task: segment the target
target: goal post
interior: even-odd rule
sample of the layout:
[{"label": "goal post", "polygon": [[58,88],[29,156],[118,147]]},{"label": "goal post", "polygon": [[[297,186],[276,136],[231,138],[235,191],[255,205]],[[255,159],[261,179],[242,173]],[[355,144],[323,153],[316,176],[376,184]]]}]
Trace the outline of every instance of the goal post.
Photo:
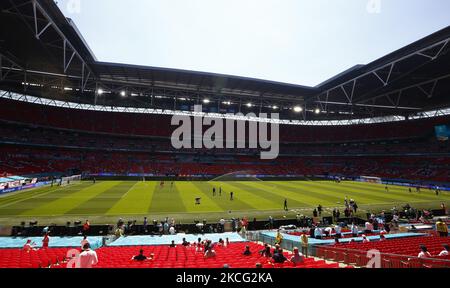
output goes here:
[{"label": "goal post", "polygon": [[75,184],[81,182],[81,175],[72,175],[74,176],[62,177],[61,180],[60,185],[63,186],[69,185],[71,184]]},{"label": "goal post", "polygon": [[382,184],[382,179],[380,177],[366,176],[360,176],[359,179],[362,182],[373,183]]}]

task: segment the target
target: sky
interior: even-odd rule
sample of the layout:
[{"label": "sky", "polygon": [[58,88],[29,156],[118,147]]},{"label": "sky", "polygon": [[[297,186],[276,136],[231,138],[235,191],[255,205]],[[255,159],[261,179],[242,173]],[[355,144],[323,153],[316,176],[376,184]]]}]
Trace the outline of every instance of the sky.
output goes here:
[{"label": "sky", "polygon": [[315,86],[357,64],[366,64],[450,25],[450,1],[446,0],[126,0],[58,0],[58,5],[66,16],[74,20],[78,28],[99,61],[181,69],[242,76],[309,86]]}]

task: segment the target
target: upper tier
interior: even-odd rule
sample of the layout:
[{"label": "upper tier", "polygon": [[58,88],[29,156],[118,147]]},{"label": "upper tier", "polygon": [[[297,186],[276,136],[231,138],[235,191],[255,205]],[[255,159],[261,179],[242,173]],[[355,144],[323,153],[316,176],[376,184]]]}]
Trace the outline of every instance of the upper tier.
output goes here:
[{"label": "upper tier", "polygon": [[[0,102],[0,120],[4,120],[52,127],[66,129],[86,131],[91,132],[143,136],[169,137],[176,126],[170,126],[171,116],[163,115],[129,113],[105,112],[54,107],[6,99],[2,98]],[[306,143],[327,142],[345,142],[371,140],[406,138],[429,136],[434,133],[434,126],[450,123],[450,116],[433,118],[376,124],[366,124],[346,126],[320,126],[280,125],[280,142],[302,142]]]}]

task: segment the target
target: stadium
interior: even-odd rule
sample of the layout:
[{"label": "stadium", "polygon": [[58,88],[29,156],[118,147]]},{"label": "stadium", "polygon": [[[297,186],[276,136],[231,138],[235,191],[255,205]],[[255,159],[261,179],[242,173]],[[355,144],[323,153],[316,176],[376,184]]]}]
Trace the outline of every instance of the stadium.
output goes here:
[{"label": "stadium", "polygon": [[[75,24],[50,0],[7,0],[0,4],[0,268],[64,268],[81,267],[77,257],[88,251],[95,251],[98,259],[88,267],[101,268],[365,268],[449,268],[448,239],[450,188],[450,26],[365,65],[357,65],[314,87],[230,75],[104,62],[99,62]],[[187,145],[175,148],[173,133],[179,123],[173,117],[179,117],[189,124]],[[268,160],[261,156],[276,145],[277,154]],[[211,135],[211,126],[220,120],[227,122]],[[271,146],[263,145],[260,136],[265,133],[271,140]],[[208,136],[217,145],[210,148],[205,139],[197,139]],[[142,250],[144,261],[135,257]],[[85,239],[90,247],[81,246]]]}]

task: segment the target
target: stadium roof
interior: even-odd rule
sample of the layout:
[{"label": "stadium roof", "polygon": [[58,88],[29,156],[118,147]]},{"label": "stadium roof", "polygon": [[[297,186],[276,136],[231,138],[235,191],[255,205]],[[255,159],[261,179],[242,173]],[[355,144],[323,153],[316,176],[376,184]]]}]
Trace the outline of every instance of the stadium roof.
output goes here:
[{"label": "stadium roof", "polygon": [[[57,100],[100,105],[185,110],[190,110],[193,104],[206,102],[205,108],[212,112],[271,112],[275,110],[286,118],[307,119],[338,119],[379,117],[396,115],[413,116],[423,111],[450,107],[450,26],[366,65],[358,65],[314,87],[310,87],[242,77],[201,72],[100,62],[96,58],[72,21],[64,16],[53,0],[5,0],[0,3],[0,89]],[[295,112],[293,106],[303,107]]]}]

